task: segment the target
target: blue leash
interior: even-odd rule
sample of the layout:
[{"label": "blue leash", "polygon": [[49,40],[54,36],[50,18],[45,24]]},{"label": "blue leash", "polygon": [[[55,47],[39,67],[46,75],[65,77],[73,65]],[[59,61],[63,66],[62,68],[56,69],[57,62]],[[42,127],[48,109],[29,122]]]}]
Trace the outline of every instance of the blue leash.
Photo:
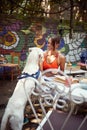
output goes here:
[{"label": "blue leash", "polygon": [[25,78],[32,77],[36,79],[38,79],[38,78],[40,74],[40,70],[38,70],[35,74],[31,74],[31,75],[27,73],[25,73],[25,72],[21,74],[21,75],[16,78],[19,79],[19,80]]}]

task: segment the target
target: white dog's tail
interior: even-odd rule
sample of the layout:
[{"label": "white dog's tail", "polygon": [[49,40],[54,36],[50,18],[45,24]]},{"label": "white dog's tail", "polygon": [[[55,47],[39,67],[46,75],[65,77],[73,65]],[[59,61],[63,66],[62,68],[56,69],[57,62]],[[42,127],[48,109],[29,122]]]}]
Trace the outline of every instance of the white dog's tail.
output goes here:
[{"label": "white dog's tail", "polygon": [[1,123],[1,130],[6,130],[7,124],[9,119],[9,115],[5,112],[5,114],[3,116]]}]

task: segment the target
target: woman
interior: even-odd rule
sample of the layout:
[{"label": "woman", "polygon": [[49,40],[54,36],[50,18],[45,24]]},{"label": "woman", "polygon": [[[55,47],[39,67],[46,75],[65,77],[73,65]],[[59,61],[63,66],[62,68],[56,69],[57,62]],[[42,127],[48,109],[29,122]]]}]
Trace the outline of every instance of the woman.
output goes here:
[{"label": "woman", "polygon": [[43,70],[52,69],[50,68],[58,69],[60,66],[60,70],[63,71],[64,71],[66,58],[65,57],[64,55],[63,55],[57,50],[59,46],[60,42],[60,37],[52,37],[54,38],[49,38],[48,41],[47,49],[44,53],[44,60],[41,66],[43,66],[41,68],[42,72]]}]

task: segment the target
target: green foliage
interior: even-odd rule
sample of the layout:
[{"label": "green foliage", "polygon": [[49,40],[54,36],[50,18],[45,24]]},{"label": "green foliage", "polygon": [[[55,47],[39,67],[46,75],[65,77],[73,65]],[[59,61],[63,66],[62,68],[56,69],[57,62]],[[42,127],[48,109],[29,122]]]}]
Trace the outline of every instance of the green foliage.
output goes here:
[{"label": "green foliage", "polygon": [[63,22],[59,24],[58,25],[57,29],[59,30],[62,29],[63,31],[63,36],[65,36],[68,32],[69,34],[69,29],[70,29],[69,25],[69,21],[65,20],[63,20]]},{"label": "green foliage", "polygon": [[84,23],[84,28],[87,33],[87,23],[85,21]]},{"label": "green foliage", "polygon": [[[3,21],[5,21],[5,19],[4,15],[2,16],[1,14],[6,14],[8,18],[8,16],[13,16],[17,19],[21,20],[25,20],[26,19],[27,21],[28,17],[31,22],[30,18],[31,19],[36,17],[39,18],[44,18],[44,14],[46,14],[45,10],[43,9],[41,2],[44,0],[0,0],[0,14],[2,19],[3,17]],[[86,12],[85,15],[86,17],[87,11],[87,2],[84,0],[79,0],[81,1],[75,0],[48,0],[48,4],[50,4],[51,8],[51,12],[49,13],[53,13],[49,15],[52,15],[51,19],[57,19],[57,14],[58,16],[58,21],[60,17],[62,13],[64,13],[66,10],[69,11],[71,10],[70,6],[71,7],[75,5],[76,7],[79,6],[79,16],[82,16],[84,19],[84,8]],[[64,35],[69,32],[70,27],[72,30],[74,25],[74,31],[77,26],[81,27],[85,30],[87,30],[87,24],[82,22],[83,23],[76,22],[76,20],[71,17],[70,16],[68,20],[63,20],[61,25],[60,23],[58,26],[58,29],[62,28],[64,31]],[[70,15],[71,16],[73,16],[72,11]],[[61,9],[59,12],[59,7],[61,7]],[[82,20],[85,21],[87,20]],[[56,18],[55,16],[56,14]]]},{"label": "green foliage", "polygon": [[87,23],[85,22],[74,21],[74,29],[72,30],[76,31],[74,30],[79,31],[87,31]]}]

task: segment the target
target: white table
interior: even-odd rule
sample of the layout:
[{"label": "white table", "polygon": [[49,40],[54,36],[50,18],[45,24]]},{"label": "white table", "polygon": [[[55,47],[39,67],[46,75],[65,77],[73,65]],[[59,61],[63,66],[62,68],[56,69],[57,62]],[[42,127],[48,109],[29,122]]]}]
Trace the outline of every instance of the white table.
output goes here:
[{"label": "white table", "polygon": [[50,82],[50,85],[53,83],[57,86],[59,90],[63,92],[63,95],[65,92],[65,96],[67,93],[67,98],[71,98],[69,96],[69,92],[70,94],[72,99],[69,100],[77,100],[78,102],[82,101],[80,102],[87,102],[87,84],[85,83],[77,83],[71,84],[71,87],[66,86],[62,83],[60,83],[54,80],[56,78],[54,77],[48,77],[44,76],[44,79]]},{"label": "white table", "polygon": [[66,68],[64,72],[68,75],[73,75],[71,76],[80,75],[84,75],[87,71],[87,70],[83,70],[78,67],[79,66],[74,67],[76,66],[72,67],[74,66]]}]

